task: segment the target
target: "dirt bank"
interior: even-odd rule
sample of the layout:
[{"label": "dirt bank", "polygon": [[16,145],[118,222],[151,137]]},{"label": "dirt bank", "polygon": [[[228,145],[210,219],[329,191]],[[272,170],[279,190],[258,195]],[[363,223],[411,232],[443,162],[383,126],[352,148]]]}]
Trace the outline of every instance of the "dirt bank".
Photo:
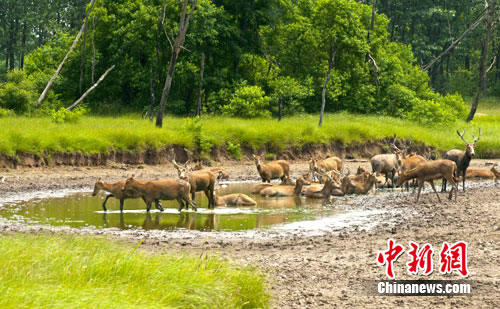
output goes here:
[{"label": "dirt bank", "polygon": [[[306,231],[283,231],[275,233],[208,233],[189,231],[178,233],[136,230],[124,232],[116,230],[90,230],[82,233],[103,234],[133,241],[143,240],[142,246],[150,250],[170,250],[217,254],[240,263],[255,265],[269,273],[270,287],[273,298],[273,306],[277,308],[386,307],[423,307],[496,308],[500,297],[500,245],[500,217],[497,200],[500,193],[500,188],[489,182],[472,184],[466,193],[460,192],[456,203],[447,200],[439,204],[434,194],[430,194],[428,190],[423,194],[421,204],[415,206],[413,194],[396,192],[390,194],[368,195],[352,208],[384,210],[388,211],[372,218],[381,223],[369,229],[364,226],[345,228],[336,228],[314,235]],[[472,296],[448,297],[391,297],[369,296],[364,286],[366,280],[385,279],[384,268],[376,264],[376,253],[386,248],[388,238],[392,238],[407,247],[410,240],[420,244],[429,243],[438,251],[444,241],[451,243],[461,240],[469,243],[469,279],[477,282]],[[5,182],[0,182],[0,195],[18,195],[28,192],[49,190],[89,188],[98,177],[114,182],[134,173],[137,177],[151,179],[176,176],[172,165],[145,166],[141,168],[128,165],[121,165],[114,168],[86,167],[22,168],[0,174],[6,176]],[[403,254],[395,265],[397,279],[461,279],[457,274],[442,275],[436,270],[428,277],[421,275],[413,276],[406,273],[407,254]],[[258,179],[254,164],[250,162],[230,163],[223,166],[230,171],[232,180]],[[37,231],[43,227],[30,227],[0,224],[2,232],[25,230]],[[291,166],[292,176],[299,175],[307,170],[306,162],[293,162]],[[358,165],[368,166],[368,162],[348,162],[347,167],[353,171]],[[472,166],[484,167],[487,161],[473,159]],[[67,232],[79,232],[68,228]],[[437,252],[433,263],[437,264]]]},{"label": "dirt bank", "polygon": [[[175,154],[178,162],[185,162],[189,155],[191,160],[200,160],[200,154],[195,151],[189,153],[182,145],[174,145],[160,150],[150,149],[143,151],[112,151],[108,153],[94,154],[84,154],[76,152],[70,153],[35,154],[22,152],[15,155],[0,155],[0,168],[36,167],[77,166],[112,166],[118,164],[129,164],[133,165],[146,164],[150,165],[165,164],[170,162],[172,150]],[[308,160],[313,156],[324,157],[330,154],[334,154],[342,158],[350,159],[371,157],[376,154],[388,152],[390,139],[382,139],[377,141],[357,142],[346,145],[339,142],[333,142],[328,145],[324,144],[306,144],[300,147],[292,146],[285,149],[279,149],[270,144],[261,149],[255,149],[243,146],[242,151],[244,158],[251,159],[253,154],[259,153],[276,154],[270,158],[290,160]],[[210,159],[219,162],[234,161],[233,157],[229,154],[224,146],[217,147],[213,146],[209,155]],[[420,153],[436,152],[433,148],[422,143],[413,143],[411,149]],[[409,141],[401,140],[398,145],[405,145]],[[204,158],[205,163],[210,163]]]}]

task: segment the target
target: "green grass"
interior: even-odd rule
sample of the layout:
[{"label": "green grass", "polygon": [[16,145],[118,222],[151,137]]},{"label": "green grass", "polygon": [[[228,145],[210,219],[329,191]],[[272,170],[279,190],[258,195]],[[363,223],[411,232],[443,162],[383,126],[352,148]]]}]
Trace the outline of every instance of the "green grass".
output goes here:
[{"label": "green grass", "polygon": [[[479,156],[491,156],[500,154],[500,112],[500,103],[489,101],[481,105],[478,112],[487,115],[477,116],[474,121],[468,124],[462,121],[446,125],[424,126],[417,123],[389,117],[344,114],[326,114],[322,128],[317,127],[318,115],[303,115],[286,118],[280,122],[273,119],[242,119],[218,117],[205,117],[201,119],[203,145],[223,145],[228,142],[256,149],[267,149],[271,152],[279,151],[291,146],[301,146],[309,143],[314,144],[338,141],[347,144],[390,137],[395,133],[401,138],[408,138],[412,135],[414,141],[424,142],[441,150],[456,148],[463,148],[463,143],[457,135],[455,130],[467,128],[466,140],[472,140],[470,133],[477,132],[478,127],[482,128],[483,134],[476,150]],[[192,148],[199,139],[195,138],[196,130],[190,129],[185,119],[172,117],[164,118],[164,128],[158,129],[150,122],[133,115],[114,117],[85,116],[78,123],[60,124],[53,123],[49,118],[34,118],[20,117],[0,118],[0,126],[2,130],[0,137],[0,153],[14,155],[19,152],[44,153],[65,152],[106,153],[112,150],[139,151],[149,148],[159,149],[168,145],[177,144]]]},{"label": "green grass", "polygon": [[161,253],[149,253],[133,247],[121,245],[102,239],[88,237],[16,234],[12,236],[0,235],[0,307],[7,308],[40,307],[61,308],[174,308],[256,308],[269,307],[269,297],[264,288],[264,276],[256,269],[238,267],[217,257],[201,257],[185,254]]}]

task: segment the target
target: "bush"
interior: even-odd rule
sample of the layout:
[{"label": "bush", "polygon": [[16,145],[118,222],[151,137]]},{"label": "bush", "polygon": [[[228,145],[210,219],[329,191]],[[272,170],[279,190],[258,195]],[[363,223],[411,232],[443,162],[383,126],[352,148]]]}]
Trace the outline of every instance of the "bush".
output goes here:
[{"label": "bush", "polygon": [[228,141],[226,144],[226,148],[229,154],[231,154],[233,158],[238,159],[240,159],[242,155],[241,151],[240,144],[232,144],[232,143]]},{"label": "bush", "polygon": [[51,117],[52,121],[58,124],[67,123],[77,123],[84,114],[86,114],[87,110],[85,108],[81,107],[77,107],[72,111],[70,111],[64,108],[60,108],[59,110],[51,112]]},{"label": "bush", "polygon": [[269,97],[265,96],[265,92],[258,86],[248,86],[244,85],[237,89],[234,95],[231,99],[228,105],[223,106],[221,110],[224,115],[229,116],[247,118],[255,118],[259,117],[264,118],[269,118],[271,115],[269,102],[270,102]]},{"label": "bush", "polygon": [[33,88],[33,86],[30,82],[26,80],[26,74],[20,70],[13,70],[7,73],[7,83],[0,85],[0,108],[3,108],[11,110],[18,114],[22,114],[28,112],[36,98],[36,93]]},{"label": "bush", "polygon": [[15,113],[13,111],[6,109],[0,108],[0,118],[4,117],[13,116]]},{"label": "bush", "polygon": [[427,125],[432,125],[438,123],[448,123],[452,122],[456,120],[456,118],[449,108],[447,108],[438,102],[431,100],[427,100],[415,99],[412,111],[408,113],[406,118],[410,120],[418,122]]}]

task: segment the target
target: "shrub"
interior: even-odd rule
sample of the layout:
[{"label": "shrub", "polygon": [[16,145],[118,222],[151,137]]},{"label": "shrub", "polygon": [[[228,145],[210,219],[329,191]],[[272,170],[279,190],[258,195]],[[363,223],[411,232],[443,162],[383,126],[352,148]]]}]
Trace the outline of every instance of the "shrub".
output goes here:
[{"label": "shrub", "polygon": [[15,113],[12,111],[7,109],[1,108],[0,109],[0,118],[4,117],[13,116]]},{"label": "shrub", "polygon": [[85,108],[81,107],[77,107],[72,111],[70,111],[64,108],[60,108],[60,109],[56,111],[52,111],[51,114],[52,121],[58,124],[67,123],[77,123],[84,114],[86,114],[87,110]]},{"label": "shrub", "polygon": [[231,154],[232,157],[236,159],[240,159],[242,155],[241,151],[240,144],[232,144],[232,143],[228,141],[226,144],[226,148],[229,154]]},{"label": "shrub", "polygon": [[256,117],[269,118],[271,115],[269,101],[271,100],[266,96],[264,92],[259,86],[248,86],[244,85],[237,89],[234,95],[231,99],[229,103],[221,108],[223,115],[246,118],[258,118]]},{"label": "shrub", "polygon": [[430,125],[438,123],[448,123],[452,122],[456,120],[455,116],[450,109],[445,107],[444,104],[431,100],[427,100],[415,99],[413,110],[408,113],[406,118],[410,120],[418,122],[423,124]]},{"label": "shrub", "polygon": [[32,103],[34,102],[37,95],[31,82],[27,81],[25,72],[20,70],[13,70],[7,73],[7,83],[0,86],[0,108],[4,108],[9,109],[19,114],[25,113],[30,110]]}]

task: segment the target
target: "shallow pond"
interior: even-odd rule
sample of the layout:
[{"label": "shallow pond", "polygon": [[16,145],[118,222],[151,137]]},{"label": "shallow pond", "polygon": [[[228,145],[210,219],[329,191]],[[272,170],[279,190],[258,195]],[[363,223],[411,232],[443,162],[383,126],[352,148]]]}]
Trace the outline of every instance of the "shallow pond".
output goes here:
[{"label": "shallow pond", "polygon": [[197,193],[195,201],[199,207],[197,213],[191,210],[178,212],[178,203],[174,201],[161,201],[166,211],[160,212],[153,207],[150,213],[146,212],[144,202],[140,199],[125,199],[123,214],[119,210],[119,201],[111,197],[106,204],[108,211],[104,212],[102,208],[102,203],[106,195],[102,192],[98,196],[92,197],[92,192],[78,193],[60,197],[40,199],[36,198],[27,201],[6,204],[0,208],[0,216],[12,220],[29,224],[46,224],[59,226],[104,228],[113,227],[123,229],[141,228],[146,229],[162,229],[166,230],[187,229],[209,231],[237,231],[255,229],[268,228],[272,226],[336,216],[342,212],[334,206],[336,200],[326,201],[319,199],[312,199],[293,197],[264,198],[259,195],[250,194],[251,189],[256,183],[230,183],[219,190],[218,194],[246,193],[257,201],[257,206],[251,207],[218,207],[214,210],[207,210],[208,201],[203,193]]}]

